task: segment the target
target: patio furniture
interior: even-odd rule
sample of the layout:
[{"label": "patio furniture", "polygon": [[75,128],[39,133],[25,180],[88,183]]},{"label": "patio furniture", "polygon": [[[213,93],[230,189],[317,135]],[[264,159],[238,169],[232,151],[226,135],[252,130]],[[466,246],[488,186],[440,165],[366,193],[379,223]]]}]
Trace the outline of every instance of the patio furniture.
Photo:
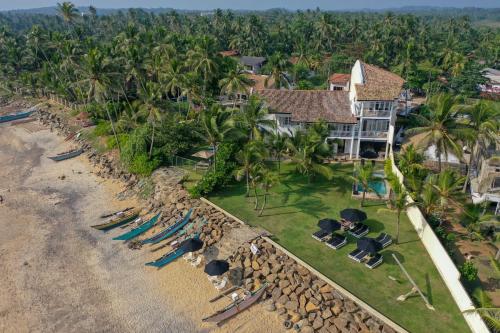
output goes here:
[{"label": "patio furniture", "polygon": [[363,221],[367,219],[367,217],[366,213],[358,209],[348,208],[343,210],[340,213],[341,218],[348,221],[353,222],[359,222]]},{"label": "patio furniture", "polygon": [[348,254],[348,257],[352,259],[357,262],[361,262],[363,259],[367,257],[369,253],[358,248]]},{"label": "patio furniture", "polygon": [[372,238],[367,237],[363,237],[357,241],[357,248],[362,250],[370,254],[371,255],[375,255],[378,251],[382,249],[382,245],[374,239]]},{"label": "patio furniture", "polygon": [[381,233],[376,239],[375,237],[375,241],[379,242],[382,246],[383,249],[391,244],[392,244],[392,240],[391,236],[386,233]]},{"label": "patio furniture", "polygon": [[380,265],[383,261],[383,257],[382,255],[377,253],[377,254],[370,258],[365,264],[365,266],[371,269],[372,269]]},{"label": "patio furniture", "polygon": [[342,226],[339,222],[333,219],[327,218],[326,218],[318,221],[318,225],[321,229],[322,230],[327,232],[332,233],[333,231],[340,230]]},{"label": "patio furniture", "polygon": [[339,235],[334,233],[331,238],[330,240],[326,241],[326,245],[336,250],[342,247],[347,244],[347,239],[345,236]]},{"label": "patio furniture", "polygon": [[322,242],[323,241],[329,236],[331,235],[331,232],[328,232],[323,230],[319,230],[312,234],[312,237],[317,240]]},{"label": "patio furniture", "polygon": [[360,238],[366,235],[369,231],[369,227],[361,223],[357,223],[348,231],[350,235],[354,236],[352,237]]}]

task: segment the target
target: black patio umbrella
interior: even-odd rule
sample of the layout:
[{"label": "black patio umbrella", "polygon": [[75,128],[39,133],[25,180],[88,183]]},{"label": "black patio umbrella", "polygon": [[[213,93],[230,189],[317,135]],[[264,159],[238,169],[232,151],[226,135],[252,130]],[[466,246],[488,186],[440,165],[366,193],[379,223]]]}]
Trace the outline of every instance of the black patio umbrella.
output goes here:
[{"label": "black patio umbrella", "polygon": [[341,228],[341,224],[337,221],[333,219],[327,218],[319,220],[318,225],[323,231],[330,232],[331,232],[342,229]]},{"label": "black patio umbrella", "polygon": [[370,150],[366,150],[366,151],[361,152],[360,157],[368,159],[373,159],[378,158],[378,154],[374,151]]},{"label": "black patio umbrella", "polygon": [[229,270],[229,264],[227,261],[223,260],[212,260],[207,264],[205,265],[204,272],[211,276],[218,276],[223,274]]},{"label": "black patio umbrella", "polygon": [[358,209],[349,208],[342,210],[340,213],[341,218],[351,222],[359,222],[363,221],[367,219],[367,217],[366,213]]},{"label": "black patio umbrella", "polygon": [[363,237],[357,241],[357,247],[361,250],[365,251],[371,254],[375,254],[376,253],[380,250],[382,249],[382,245],[374,239],[372,238],[367,237]]},{"label": "black patio umbrella", "polygon": [[195,238],[191,238],[189,239],[184,241],[180,244],[180,248],[184,250],[186,252],[192,252],[200,250],[203,246],[203,242],[199,239]]}]

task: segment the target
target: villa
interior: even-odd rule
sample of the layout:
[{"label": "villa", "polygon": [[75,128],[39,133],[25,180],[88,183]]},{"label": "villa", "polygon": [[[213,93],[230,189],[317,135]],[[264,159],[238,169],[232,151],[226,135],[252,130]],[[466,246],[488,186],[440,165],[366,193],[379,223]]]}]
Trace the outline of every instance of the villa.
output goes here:
[{"label": "villa", "polygon": [[500,214],[500,152],[499,147],[496,147],[482,152],[476,168],[472,168],[471,183],[471,196],[474,203],[477,204],[486,201],[496,205],[495,210],[495,215]]},{"label": "villa", "polygon": [[397,75],[385,70],[358,60],[354,65],[350,74],[333,74],[329,80],[329,90],[279,90],[267,89],[257,90],[256,93],[264,99],[269,109],[271,119],[275,120],[278,132],[291,134],[298,129],[304,128],[309,124],[323,119],[329,124],[330,134],[327,139],[333,142],[335,152],[350,159],[357,158],[365,151],[375,151],[381,159],[388,155],[389,147],[393,143],[398,101],[402,91],[404,80]]}]

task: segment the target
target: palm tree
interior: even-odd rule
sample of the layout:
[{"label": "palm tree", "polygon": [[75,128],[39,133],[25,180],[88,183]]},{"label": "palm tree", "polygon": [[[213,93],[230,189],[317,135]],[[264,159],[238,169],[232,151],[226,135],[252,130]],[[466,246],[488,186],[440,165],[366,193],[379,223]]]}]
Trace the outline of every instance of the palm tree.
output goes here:
[{"label": "palm tree", "polygon": [[261,131],[269,131],[275,126],[275,122],[272,120],[267,118],[268,110],[265,106],[263,101],[256,96],[252,95],[249,100],[249,101],[238,115],[237,119],[238,125],[245,129],[249,135],[249,140],[261,140],[262,136]]},{"label": "palm tree", "polygon": [[280,173],[281,165],[281,159],[283,154],[286,150],[287,148],[287,144],[288,136],[286,135],[281,134],[278,130],[270,132],[267,138],[267,142],[274,154],[277,159],[278,165],[278,174]]},{"label": "palm tree", "polygon": [[466,227],[469,234],[469,238],[474,239],[472,238],[482,239],[484,238],[481,233],[481,228],[484,226],[489,226],[498,225],[499,221],[495,221],[495,216],[490,214],[486,213],[486,204],[476,204],[470,203],[463,206],[463,212],[461,215],[460,223]]},{"label": "palm tree", "polygon": [[398,166],[402,173],[406,176],[414,174],[418,171],[423,169],[425,167],[421,164],[424,162],[424,155],[418,152],[414,145],[411,144],[402,149],[398,156]]},{"label": "palm tree", "polygon": [[188,52],[188,58],[191,65],[194,70],[203,74],[203,94],[206,98],[206,92],[209,78],[213,75],[216,70],[218,66],[214,58],[213,46],[213,40],[207,37],[202,37],[196,44],[194,48]]},{"label": "palm tree", "polygon": [[249,172],[250,184],[254,191],[255,200],[254,201],[254,210],[257,210],[259,201],[258,198],[258,194],[257,189],[263,174],[263,170],[264,168],[263,163],[255,163],[250,167]]},{"label": "palm tree", "polygon": [[226,95],[229,97],[233,97],[233,107],[237,106],[236,105],[236,94],[244,94],[248,95],[249,89],[253,82],[245,75],[243,71],[237,68],[230,71],[227,76],[219,81],[219,86],[221,89],[221,94]]},{"label": "palm tree", "polygon": [[151,126],[152,130],[150,147],[149,152],[149,158],[151,158],[153,150],[155,137],[155,130],[158,122],[162,121],[162,116],[160,108],[157,106],[157,102],[161,95],[161,89],[159,84],[152,82],[147,82],[144,88],[140,93],[141,102],[140,111],[141,113],[146,115],[148,124]]},{"label": "palm tree", "polygon": [[393,182],[391,185],[393,191],[391,196],[390,201],[392,208],[396,210],[397,216],[397,225],[396,238],[395,243],[397,244],[399,243],[400,227],[401,213],[406,211],[409,207],[417,205],[415,204],[417,203],[408,201],[408,192],[404,188],[399,182]]},{"label": "palm tree", "polygon": [[287,141],[287,146],[291,153],[291,159],[296,165],[296,170],[300,173],[308,177],[308,182],[310,183],[314,175],[318,174],[322,175],[329,180],[333,178],[333,173],[332,169],[322,164],[322,162],[326,156],[330,153],[330,148],[318,134],[313,130],[309,130],[307,133],[297,132],[294,137]]},{"label": "palm tree", "polygon": [[264,191],[264,201],[261,207],[261,209],[258,216],[262,216],[262,214],[265,208],[267,203],[267,199],[269,195],[269,191],[271,187],[278,183],[279,183],[279,179],[278,175],[274,172],[264,167],[261,173],[260,182],[261,187]]},{"label": "palm tree", "polygon": [[490,143],[494,142],[498,142],[499,138],[498,134],[500,129],[500,110],[497,103],[481,100],[472,105],[463,107],[461,111],[467,118],[466,124],[471,130],[472,134],[468,144],[471,151],[468,163],[467,173],[463,188],[463,192],[465,192],[470,178],[470,172],[473,167],[477,166],[476,155],[478,149],[485,150]]},{"label": "palm tree", "polygon": [[462,123],[458,121],[458,106],[459,98],[446,94],[440,94],[431,98],[427,106],[428,112],[424,114],[418,114],[414,116],[419,125],[407,131],[408,135],[423,134],[422,140],[418,143],[421,148],[428,148],[434,145],[439,165],[439,171],[442,171],[442,154],[448,159],[448,153],[453,152],[457,157],[462,158],[462,148],[460,141],[471,137],[470,129]]},{"label": "palm tree", "polygon": [[443,214],[453,206],[457,206],[464,197],[461,191],[463,183],[465,178],[458,175],[454,170],[447,169],[438,174],[434,174],[428,177],[427,182],[431,184],[438,197],[438,206],[440,210],[441,214]]},{"label": "palm tree", "polygon": [[71,24],[78,16],[78,10],[73,3],[69,2],[63,2],[57,4],[57,10],[63,19],[67,24]]},{"label": "palm tree", "polygon": [[290,88],[290,83],[286,75],[286,71],[290,66],[288,59],[283,54],[278,52],[270,57],[266,67],[270,69],[270,76],[266,77],[265,83],[266,87],[270,85],[271,81],[271,77],[276,89],[285,88]]},{"label": "palm tree", "polygon": [[200,113],[199,121],[201,126],[201,131],[197,133],[205,142],[211,146],[214,152],[214,169],[215,171],[217,160],[216,158],[217,154],[217,148],[220,143],[232,136],[236,137],[240,134],[235,127],[234,119],[231,112],[222,109],[220,105],[215,104],[211,108]]},{"label": "palm tree", "polygon": [[354,175],[350,178],[357,184],[361,184],[363,188],[362,192],[362,196],[361,207],[363,207],[365,201],[366,193],[370,191],[374,191],[378,196],[378,194],[372,185],[374,181],[380,180],[380,177],[376,177],[374,174],[374,168],[370,162],[364,165],[356,164],[354,170]]},{"label": "palm tree", "polygon": [[236,159],[240,165],[240,168],[236,169],[235,176],[238,181],[245,177],[246,183],[246,196],[248,197],[250,193],[250,172],[254,166],[254,165],[262,162],[266,154],[266,149],[262,141],[249,141],[241,150],[236,153]]},{"label": "palm tree", "polygon": [[181,61],[176,60],[172,60],[172,61],[168,63],[161,77],[161,81],[164,82],[164,87],[167,93],[174,97],[178,100],[182,95],[182,89],[184,82],[185,78],[184,73],[184,67]]}]

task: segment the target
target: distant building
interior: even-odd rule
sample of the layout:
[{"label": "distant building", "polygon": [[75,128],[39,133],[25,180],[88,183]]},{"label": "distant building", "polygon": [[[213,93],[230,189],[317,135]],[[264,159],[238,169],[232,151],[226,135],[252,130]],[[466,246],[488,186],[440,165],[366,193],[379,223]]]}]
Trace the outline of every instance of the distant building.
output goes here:
[{"label": "distant building", "polygon": [[349,86],[351,75],[352,74],[343,74],[335,73],[330,76],[328,81],[329,83],[329,90],[340,90],[349,91]]},{"label": "distant building", "polygon": [[495,69],[491,68],[487,68],[483,70],[483,76],[489,81],[484,84],[479,85],[479,88],[482,93],[491,94],[500,94],[500,70]]},{"label": "distant building", "polygon": [[239,106],[245,103],[250,95],[259,90],[268,89],[275,89],[275,83],[273,77],[267,75],[263,75],[248,73],[245,74],[246,79],[247,78],[251,81],[251,85],[247,91],[242,91],[233,96],[222,95],[219,99],[222,105],[227,106],[233,105],[235,106]]},{"label": "distant building", "polygon": [[500,145],[492,145],[488,150],[481,150],[479,157],[479,163],[471,167],[471,194],[473,202],[477,204],[485,201],[493,203],[496,203],[495,214],[500,214]]},{"label": "distant building", "polygon": [[258,73],[266,61],[266,58],[262,57],[244,56],[239,57],[239,61],[247,71],[254,74]]},{"label": "distant building", "polygon": [[324,120],[329,124],[330,132],[327,140],[334,140],[340,142],[334,147],[338,154],[346,155],[350,158],[358,158],[362,152],[370,150],[378,153],[381,158],[386,158],[389,147],[393,142],[397,103],[402,90],[404,80],[397,75],[385,70],[358,60],[354,65],[350,75],[332,76],[334,83],[330,82],[330,90],[273,90],[265,89],[256,91],[266,102],[270,110],[270,118],[275,120],[277,124],[277,130],[283,133],[291,133],[319,120]]}]

